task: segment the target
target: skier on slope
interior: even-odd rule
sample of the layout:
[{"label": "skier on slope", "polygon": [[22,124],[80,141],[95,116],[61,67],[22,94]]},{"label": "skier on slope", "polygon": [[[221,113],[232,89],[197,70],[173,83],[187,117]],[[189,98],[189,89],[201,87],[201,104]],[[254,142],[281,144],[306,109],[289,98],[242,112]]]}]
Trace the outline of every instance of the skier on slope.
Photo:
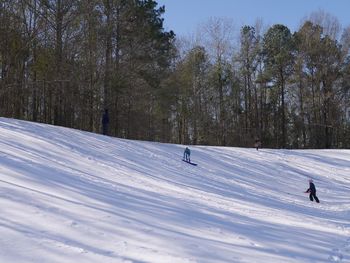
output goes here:
[{"label": "skier on slope", "polygon": [[256,148],[257,152],[261,146],[261,142],[259,138],[257,137],[256,136],[254,147]]},{"label": "skier on slope", "polygon": [[190,162],[190,153],[191,153],[189,148],[187,146],[186,149],[185,148],[183,159],[188,162]]},{"label": "skier on slope", "polygon": [[312,202],[314,198],[316,202],[319,203],[319,200],[317,196],[316,195],[316,188],[314,184],[312,179],[309,179],[309,188],[304,192],[306,193],[310,193],[309,196],[309,197]]}]

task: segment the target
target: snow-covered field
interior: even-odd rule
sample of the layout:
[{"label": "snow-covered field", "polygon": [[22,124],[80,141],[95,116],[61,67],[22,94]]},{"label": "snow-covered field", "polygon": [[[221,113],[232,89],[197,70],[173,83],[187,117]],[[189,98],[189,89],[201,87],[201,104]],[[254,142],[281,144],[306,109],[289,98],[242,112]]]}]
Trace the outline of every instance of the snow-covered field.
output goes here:
[{"label": "snow-covered field", "polygon": [[[89,263],[132,262],[138,263],[237,262],[281,263],[292,262],[350,262],[350,150],[262,150],[222,147],[191,146],[191,159],[199,165],[193,166],[181,161],[185,146],[125,140],[59,127],[4,118],[0,118],[0,263],[34,262],[39,263]],[[308,178],[313,178],[321,204],[311,202],[304,192],[308,187]]]}]

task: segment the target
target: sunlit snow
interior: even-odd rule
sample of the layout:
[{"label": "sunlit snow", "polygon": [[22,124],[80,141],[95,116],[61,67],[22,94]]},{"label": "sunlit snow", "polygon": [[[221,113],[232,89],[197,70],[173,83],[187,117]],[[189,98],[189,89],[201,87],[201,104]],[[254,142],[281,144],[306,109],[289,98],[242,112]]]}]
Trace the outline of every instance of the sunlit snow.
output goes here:
[{"label": "sunlit snow", "polygon": [[[191,160],[199,165],[193,166],[181,161],[185,146],[119,139],[71,129],[4,118],[0,118],[0,263],[72,263],[151,262],[187,263],[254,262],[264,263],[309,262],[350,262],[350,150],[281,150],[244,148],[191,146]],[[314,179],[320,203],[311,202],[304,192],[308,187],[308,178]]]}]

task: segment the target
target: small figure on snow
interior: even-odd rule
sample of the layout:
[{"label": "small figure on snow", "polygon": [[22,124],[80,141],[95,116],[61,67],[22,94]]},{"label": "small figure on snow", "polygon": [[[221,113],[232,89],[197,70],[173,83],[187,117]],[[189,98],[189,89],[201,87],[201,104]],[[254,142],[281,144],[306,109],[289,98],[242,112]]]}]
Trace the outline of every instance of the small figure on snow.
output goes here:
[{"label": "small figure on snow", "polygon": [[258,150],[261,146],[261,142],[259,138],[258,137],[255,139],[255,142],[254,147],[256,148],[257,152]]},{"label": "small figure on snow", "polygon": [[102,121],[103,135],[108,135],[108,131],[109,119],[108,109],[105,109],[104,113],[102,117]]},{"label": "small figure on snow", "polygon": [[183,159],[188,162],[190,162],[190,155],[191,153],[189,148],[187,146],[186,149],[185,148]]},{"label": "small figure on snow", "polygon": [[310,179],[309,182],[309,187],[306,191],[305,193],[310,193],[309,196],[309,197],[312,202],[314,198],[316,202],[319,203],[319,200],[317,196],[316,195],[316,188],[314,184],[312,179]]}]

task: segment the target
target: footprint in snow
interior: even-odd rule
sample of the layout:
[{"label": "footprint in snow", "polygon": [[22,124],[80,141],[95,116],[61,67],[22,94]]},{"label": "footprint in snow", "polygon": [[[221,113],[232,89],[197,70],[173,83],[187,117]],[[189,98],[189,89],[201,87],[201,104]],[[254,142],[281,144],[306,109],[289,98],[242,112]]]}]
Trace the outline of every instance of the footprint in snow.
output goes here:
[{"label": "footprint in snow", "polygon": [[73,222],[72,221],[70,225],[72,226],[70,227],[77,227],[78,225],[78,223],[74,221]]},{"label": "footprint in snow", "polygon": [[154,230],[150,228],[146,228],[142,230],[144,230],[144,232],[149,233],[153,233],[154,231]]},{"label": "footprint in snow", "polygon": [[344,246],[344,248],[346,252],[350,252],[350,237],[349,239],[348,237],[347,242]]},{"label": "footprint in snow", "polygon": [[253,242],[250,242],[250,245],[254,247],[261,247],[259,245]]},{"label": "footprint in snow", "polygon": [[329,258],[330,261],[333,262],[341,262],[343,258],[343,256],[340,252],[339,249],[334,249],[333,248],[332,253]]}]

